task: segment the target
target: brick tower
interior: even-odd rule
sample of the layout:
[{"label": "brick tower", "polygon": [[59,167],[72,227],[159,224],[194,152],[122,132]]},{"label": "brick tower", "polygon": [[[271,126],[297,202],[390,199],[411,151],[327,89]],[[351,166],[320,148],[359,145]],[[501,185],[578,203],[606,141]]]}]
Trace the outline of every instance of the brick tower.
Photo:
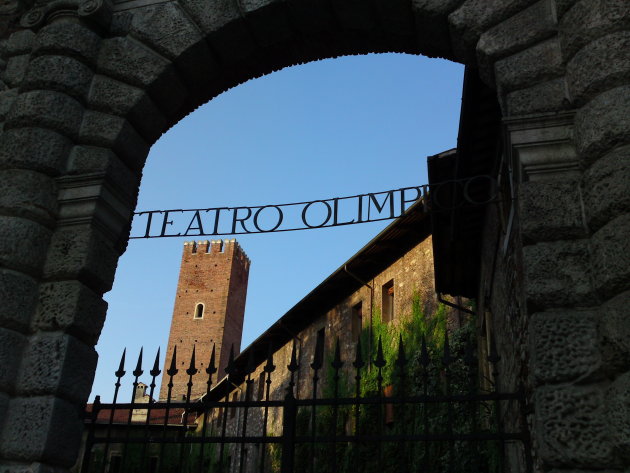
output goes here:
[{"label": "brick tower", "polygon": [[168,376],[165,372],[170,366],[174,348],[177,347],[177,367],[179,371],[173,379],[172,400],[181,400],[186,396],[188,379],[187,371],[194,346],[196,355],[196,366],[199,372],[193,379],[193,387],[191,393],[191,400],[195,400],[205,393],[207,376],[205,372],[209,362],[213,345],[216,345],[216,359],[219,370],[214,376],[214,380],[224,377],[231,345],[235,346],[235,354],[239,353],[241,340],[250,262],[246,255],[236,241],[232,240],[186,242],[184,246],[167,350],[164,365],[160,395],[160,400],[166,400],[168,391]]}]

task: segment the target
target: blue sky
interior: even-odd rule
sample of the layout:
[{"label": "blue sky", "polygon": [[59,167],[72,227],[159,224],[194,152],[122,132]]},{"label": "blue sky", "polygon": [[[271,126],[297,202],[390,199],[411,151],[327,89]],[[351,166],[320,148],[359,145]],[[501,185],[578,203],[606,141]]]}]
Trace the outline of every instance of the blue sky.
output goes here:
[{"label": "blue sky", "polygon": [[[137,210],[256,205],[315,200],[421,185],[427,182],[425,157],[455,147],[460,108],[463,66],[446,61],[402,54],[383,54],[330,59],[288,68],[238,86],[207,103],[169,130],[152,148],[144,171]],[[120,260],[113,289],[105,297],[109,304],[107,319],[97,347],[99,363],[91,397],[100,393],[104,401],[112,399],[114,376],[123,347],[128,349],[128,374],[141,346],[145,349],[146,372],[158,347],[166,347],[183,243],[191,238],[132,240]],[[316,230],[238,236],[239,242],[252,261],[250,273],[242,348],[254,339],[389,223],[379,222]]]}]

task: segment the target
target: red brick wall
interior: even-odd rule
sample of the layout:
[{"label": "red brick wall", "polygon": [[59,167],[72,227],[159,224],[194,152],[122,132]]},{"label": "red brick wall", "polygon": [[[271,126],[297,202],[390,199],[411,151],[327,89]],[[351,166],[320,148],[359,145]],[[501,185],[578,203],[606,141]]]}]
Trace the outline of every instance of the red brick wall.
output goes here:
[{"label": "red brick wall", "polygon": [[[220,380],[225,374],[224,370],[229,356],[230,346],[234,343],[235,355],[239,353],[241,339],[250,261],[235,240],[222,240],[224,241],[186,242],[184,246],[164,368],[160,396],[161,401],[167,398],[169,378],[165,371],[170,367],[174,347],[177,346],[177,367],[179,371],[173,379],[172,399],[181,399],[186,394],[188,378],[186,371],[189,365],[194,345],[196,352],[196,368],[203,372],[208,366],[213,345],[216,345],[216,358],[219,369],[218,376]],[[190,399],[195,399],[205,393],[205,383],[195,382]],[[204,307],[203,319],[194,318],[197,303],[202,303]]]}]

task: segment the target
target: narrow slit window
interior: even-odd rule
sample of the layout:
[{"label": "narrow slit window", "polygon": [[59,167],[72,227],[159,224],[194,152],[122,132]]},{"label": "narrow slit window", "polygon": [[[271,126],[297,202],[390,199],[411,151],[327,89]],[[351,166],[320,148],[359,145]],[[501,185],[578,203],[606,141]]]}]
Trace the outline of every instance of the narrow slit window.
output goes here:
[{"label": "narrow slit window", "polygon": [[382,318],[383,322],[387,323],[391,322],[394,318],[394,283],[393,279],[388,282],[382,286]]},{"label": "narrow slit window", "polygon": [[195,308],[194,317],[196,319],[201,319],[203,318],[204,310],[204,306],[202,303],[198,303]]}]

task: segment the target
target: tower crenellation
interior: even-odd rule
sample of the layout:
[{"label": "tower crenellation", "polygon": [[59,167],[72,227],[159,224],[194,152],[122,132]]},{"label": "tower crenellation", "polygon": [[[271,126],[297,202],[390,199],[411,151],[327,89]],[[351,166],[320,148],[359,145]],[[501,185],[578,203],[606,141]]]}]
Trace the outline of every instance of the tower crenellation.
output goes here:
[{"label": "tower crenellation", "polygon": [[[178,371],[173,380],[172,399],[181,399],[186,395],[188,378],[186,372],[194,346],[197,370],[205,374],[214,345],[218,368],[217,377],[224,377],[231,345],[239,354],[242,333],[250,260],[235,239],[231,240],[192,241],[184,243],[182,258],[164,367],[160,399],[166,399],[168,392],[168,377],[164,374],[170,365],[174,349],[177,346],[177,367]],[[205,383],[195,383],[190,398],[195,399],[205,393]]]}]

